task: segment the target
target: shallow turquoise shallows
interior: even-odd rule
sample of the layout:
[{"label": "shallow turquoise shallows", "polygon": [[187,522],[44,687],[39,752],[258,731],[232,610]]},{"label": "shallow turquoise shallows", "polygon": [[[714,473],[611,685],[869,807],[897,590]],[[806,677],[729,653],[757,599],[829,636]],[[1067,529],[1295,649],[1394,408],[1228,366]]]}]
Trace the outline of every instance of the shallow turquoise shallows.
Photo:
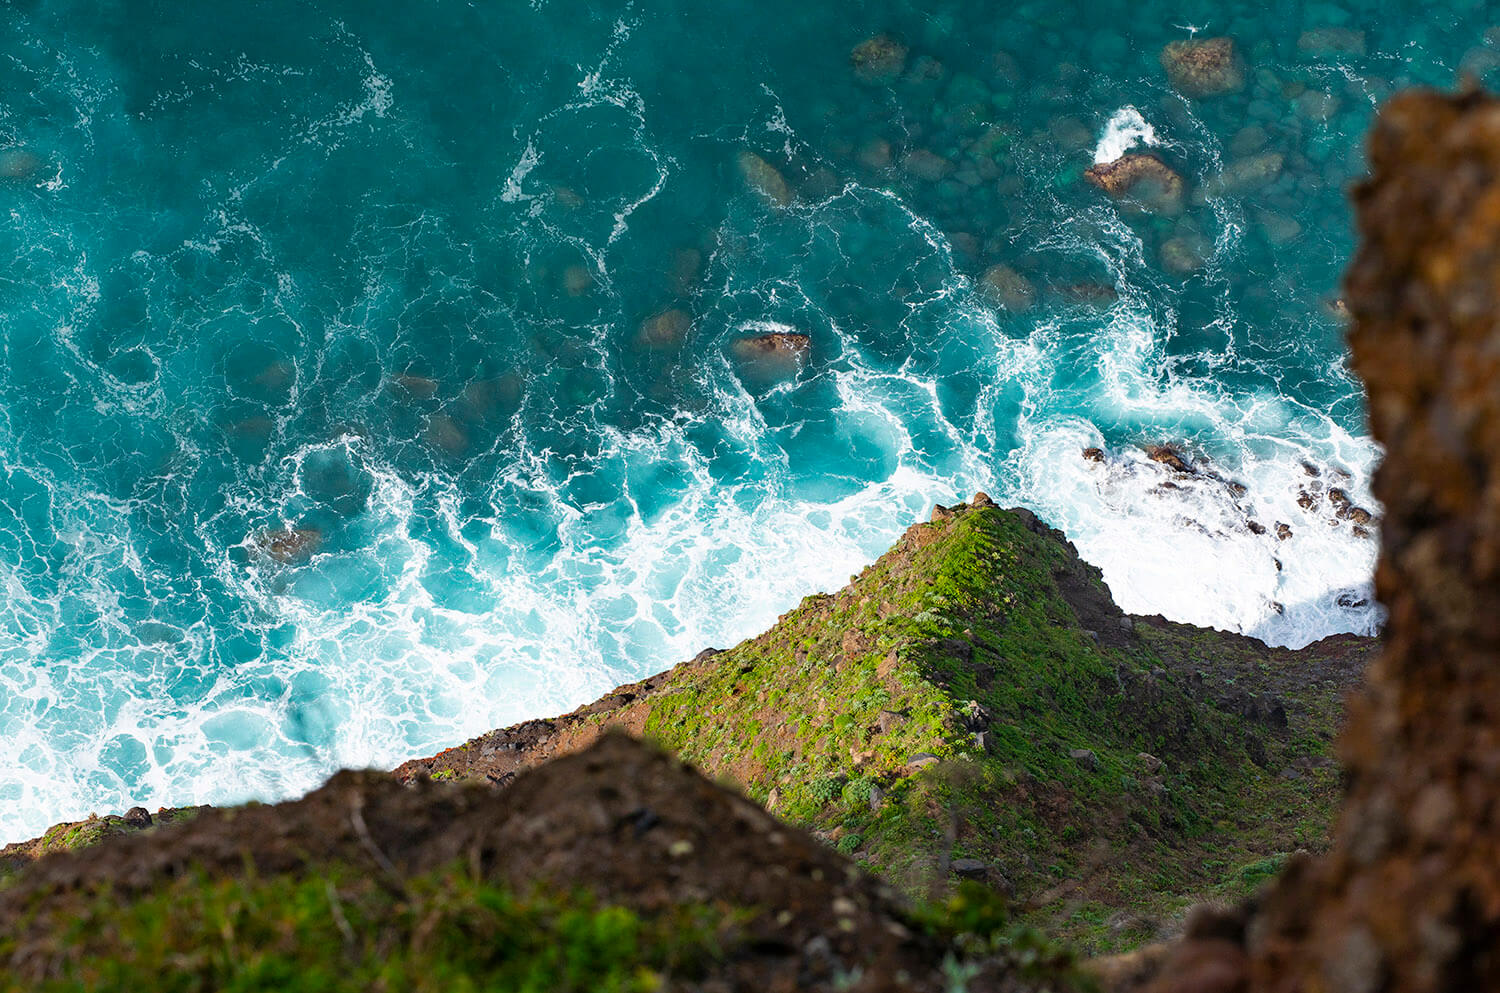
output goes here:
[{"label": "shallow turquoise shallows", "polygon": [[[343,765],[389,765],[507,722],[563,710],[614,685],[761,629],[805,593],[836,587],[932,507],[984,489],[1000,503],[1032,506],[1102,566],[1122,606],[1295,643],[1379,623],[1367,593],[1376,544],[1359,518],[1376,458],[1342,342],[1337,279],[1354,243],[1345,190],[1362,169],[1361,136],[1386,95],[1413,82],[1451,86],[1460,68],[1493,82],[1500,49],[1483,4],[977,2],[635,2],[9,2],[0,4],[0,348],[0,841],[94,810],[288,796]],[[1156,154],[1186,180],[1181,210],[1137,211],[1084,181],[1084,169],[1129,149]],[[1172,88],[1158,56],[1168,41],[1234,37],[1243,85],[1229,94],[1188,98]],[[742,340],[777,332],[808,335],[807,356],[747,357]],[[1144,454],[1149,444],[1173,444],[1201,470],[1185,477]]]}]

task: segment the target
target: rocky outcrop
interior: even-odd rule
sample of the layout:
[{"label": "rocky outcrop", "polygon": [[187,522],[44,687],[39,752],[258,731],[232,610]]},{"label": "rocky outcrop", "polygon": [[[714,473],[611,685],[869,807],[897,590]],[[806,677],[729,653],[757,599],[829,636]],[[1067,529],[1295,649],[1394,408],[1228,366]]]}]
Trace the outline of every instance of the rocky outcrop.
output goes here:
[{"label": "rocky outcrop", "polygon": [[1107,163],[1096,164],[1085,171],[1084,176],[1087,181],[1117,199],[1128,201],[1144,208],[1170,214],[1180,212],[1183,204],[1184,183],[1180,175],[1157,156],[1146,153],[1129,153]]},{"label": "rocky outcrop", "polygon": [[[832,990],[944,990],[944,960],[961,960],[965,952],[911,913],[893,891],[823,844],[653,749],[616,734],[577,754],[542,766],[504,792],[428,784],[404,787],[382,774],[342,773],[302,800],[279,805],[207,811],[185,824],[40,861],[0,894],[0,989],[39,988],[48,979],[95,974],[103,957],[116,977],[150,956],[152,949],[116,945],[107,917],[186,878],[239,879],[252,896],[266,882],[337,868],[381,881],[411,902],[456,865],[467,879],[418,929],[412,941],[483,941],[462,925],[463,886],[485,885],[509,893],[584,891],[605,905],[651,916],[704,907],[704,923],[717,928],[718,955],[702,963],[686,963],[648,988],[759,991]],[[220,935],[228,954],[282,962],[296,946],[295,934],[260,943],[253,921],[240,912],[238,936],[231,917]],[[332,960],[355,964],[360,933],[373,923],[344,910],[331,881],[322,899],[323,917],[343,918],[344,948],[332,947]],[[975,963],[971,990],[998,990],[1011,967],[1001,955]],[[180,978],[223,975],[190,951],[175,960]],[[262,964],[260,976],[277,989],[281,973]],[[393,939],[401,924],[395,919],[378,923]],[[75,938],[59,946],[55,938],[68,925]],[[320,949],[299,949],[298,956],[318,962]]]},{"label": "rocky outcrop", "polygon": [[1333,852],[1318,861],[1298,863],[1274,888],[1249,932],[1254,989],[1272,991],[1338,990],[1356,993],[1500,989],[1500,663],[1500,255],[1500,100],[1482,95],[1412,94],[1396,98],[1383,110],[1370,143],[1371,178],[1355,191],[1362,244],[1346,279],[1354,365],[1368,386],[1372,430],[1387,451],[1374,491],[1386,509],[1376,592],[1390,610],[1384,649],[1352,714],[1342,746],[1350,784]]}]

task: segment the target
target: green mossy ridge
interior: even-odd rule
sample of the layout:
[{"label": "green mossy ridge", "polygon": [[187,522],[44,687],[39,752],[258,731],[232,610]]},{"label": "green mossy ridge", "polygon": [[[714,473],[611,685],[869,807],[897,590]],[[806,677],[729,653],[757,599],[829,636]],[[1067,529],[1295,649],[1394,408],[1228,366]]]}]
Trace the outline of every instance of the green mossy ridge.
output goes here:
[{"label": "green mossy ridge", "polygon": [[[989,882],[1015,891],[1019,927],[1036,926],[1090,954],[1131,948],[1204,898],[1240,899],[1293,851],[1324,847],[1338,795],[1337,771],[1328,759],[1343,694],[1371,643],[1287,652],[1232,635],[1155,620],[1138,622],[1127,636],[1099,575],[1057,534],[1014,512],[960,507],[943,519],[917,527],[837,595],[811,595],[767,632],[721,654],[672,669],[636,705],[648,736],[711,775],[730,780],[780,817],[823,834],[832,845],[921,900],[948,889],[942,872],[952,858],[977,858],[990,866]],[[1217,705],[1194,679],[1205,668],[1225,686],[1253,697],[1273,691],[1287,704],[1288,726],[1279,730]],[[53,828],[32,854],[86,845],[126,830],[108,818]],[[472,743],[448,752],[435,780],[478,778]],[[607,709],[570,718],[579,728],[612,723],[620,713]],[[1287,678],[1303,670],[1318,674],[1330,657],[1341,662],[1345,678]],[[1277,775],[1294,760],[1319,760],[1296,779]],[[924,753],[940,760],[916,771],[909,760]],[[1069,756],[1075,748],[1094,753],[1092,768]]]},{"label": "green mossy ridge", "polygon": [[[720,938],[746,914],[728,907],[686,906],[649,918],[625,907],[602,905],[586,894],[519,895],[485,882],[475,882],[461,869],[408,878],[398,884],[334,865],[306,877],[183,878],[132,901],[118,902],[107,889],[75,894],[64,904],[49,907],[48,949],[29,948],[26,961],[50,963],[45,981],[0,976],[0,991],[93,991],[149,989],[163,991],[362,991],[382,988],[418,991],[647,991],[659,988],[663,975],[694,976],[718,956]],[[0,961],[12,961],[17,951],[15,938],[0,933]]]},{"label": "green mossy ridge", "polygon": [[[1066,593],[1109,603],[1103,580],[1056,535],[1036,533],[1014,512],[959,509],[955,516],[919,527],[838,595],[811,595],[769,631],[697,667],[680,670],[648,701],[647,734],[711,774],[729,777],[780,816],[829,834],[836,846],[913,894],[931,893],[945,856],[978,858],[995,867],[1023,901],[1041,904],[1025,916],[1093,953],[1133,947],[1199,899],[1245,896],[1263,876],[1249,868],[1325,842],[1337,796],[1336,771],[1321,768],[1294,782],[1274,775],[1294,756],[1325,755],[1338,712],[1337,693],[1314,687],[1299,704],[1301,733],[1281,733],[1215,706],[1188,690],[1179,657],[1213,659],[1242,650],[1242,638],[1182,626],[1197,641],[1143,625],[1140,636],[1100,638],[1086,631]],[[911,775],[906,762],[923,751],[944,761]],[[1068,754],[1076,748],[1093,751],[1099,766],[1089,769]],[[1244,743],[1260,741],[1264,769],[1252,762]],[[1155,777],[1141,751],[1166,762]],[[885,794],[872,811],[870,786]]]}]

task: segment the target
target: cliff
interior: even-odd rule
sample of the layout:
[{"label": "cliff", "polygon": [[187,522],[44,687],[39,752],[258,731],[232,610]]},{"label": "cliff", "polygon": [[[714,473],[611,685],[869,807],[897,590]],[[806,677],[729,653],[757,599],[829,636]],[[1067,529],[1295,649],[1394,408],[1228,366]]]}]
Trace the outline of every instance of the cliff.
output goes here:
[{"label": "cliff", "polygon": [[[1339,783],[1330,751],[1343,691],[1357,679],[1372,643],[1345,636],[1293,653],[1248,639],[1121,613],[1073,546],[1026,511],[1000,511],[981,495],[970,505],[939,509],[837,594],[811,596],[760,637],[699,657],[564,716],[502,729],[388,774],[345,773],[301,801],[273,806],[145,812],[69,824],[0,854],[0,955],[16,988],[180,973],[185,989],[276,982],[415,985],[428,972],[485,986],[535,972],[535,988],[779,988],[942,989],[957,968],[973,990],[1068,984],[1072,969],[1056,938],[1085,953],[1122,948],[1174,931],[1186,908],[1202,898],[1241,899],[1296,851],[1323,849]],[[547,935],[497,958],[488,944],[502,935]],[[613,728],[654,742],[643,750]]]}]

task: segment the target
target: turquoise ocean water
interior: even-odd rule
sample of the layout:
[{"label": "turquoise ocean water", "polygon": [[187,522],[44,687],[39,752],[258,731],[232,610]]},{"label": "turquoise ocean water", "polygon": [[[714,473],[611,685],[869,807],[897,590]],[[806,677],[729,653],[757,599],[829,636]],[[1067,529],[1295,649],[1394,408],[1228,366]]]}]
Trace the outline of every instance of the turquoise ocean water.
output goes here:
[{"label": "turquoise ocean water", "polygon": [[[1367,591],[1376,544],[1333,514],[1320,488],[1338,485],[1364,508],[1375,461],[1333,298],[1354,237],[1343,191],[1362,168],[1360,140],[1380,99],[1404,84],[1451,85],[1461,67],[1493,81],[1499,13],[1483,4],[810,2],[225,2],[2,2],[0,54],[0,516],[0,841],[94,809],[284,797],[342,765],[389,765],[491,727],[568,708],[618,683],[760,630],[807,592],[836,587],[932,507],[984,489],[1064,527],[1127,607],[1294,643],[1379,623]],[[1187,207],[1176,217],[1129,212],[1083,181],[1082,170],[1132,144],[1149,145],[1188,180]],[[1247,63],[1243,92],[1196,101],[1174,92],[1157,59],[1164,43],[1193,35],[1233,35]],[[811,336],[805,365],[778,371],[742,361],[734,342],[777,329]],[[1174,479],[1141,446],[1176,443],[1221,475]],[[889,74],[852,71],[854,46],[882,33],[900,43]],[[1009,266],[1007,310],[978,281],[994,265]],[[287,528],[317,535],[315,548],[266,551]]]}]

